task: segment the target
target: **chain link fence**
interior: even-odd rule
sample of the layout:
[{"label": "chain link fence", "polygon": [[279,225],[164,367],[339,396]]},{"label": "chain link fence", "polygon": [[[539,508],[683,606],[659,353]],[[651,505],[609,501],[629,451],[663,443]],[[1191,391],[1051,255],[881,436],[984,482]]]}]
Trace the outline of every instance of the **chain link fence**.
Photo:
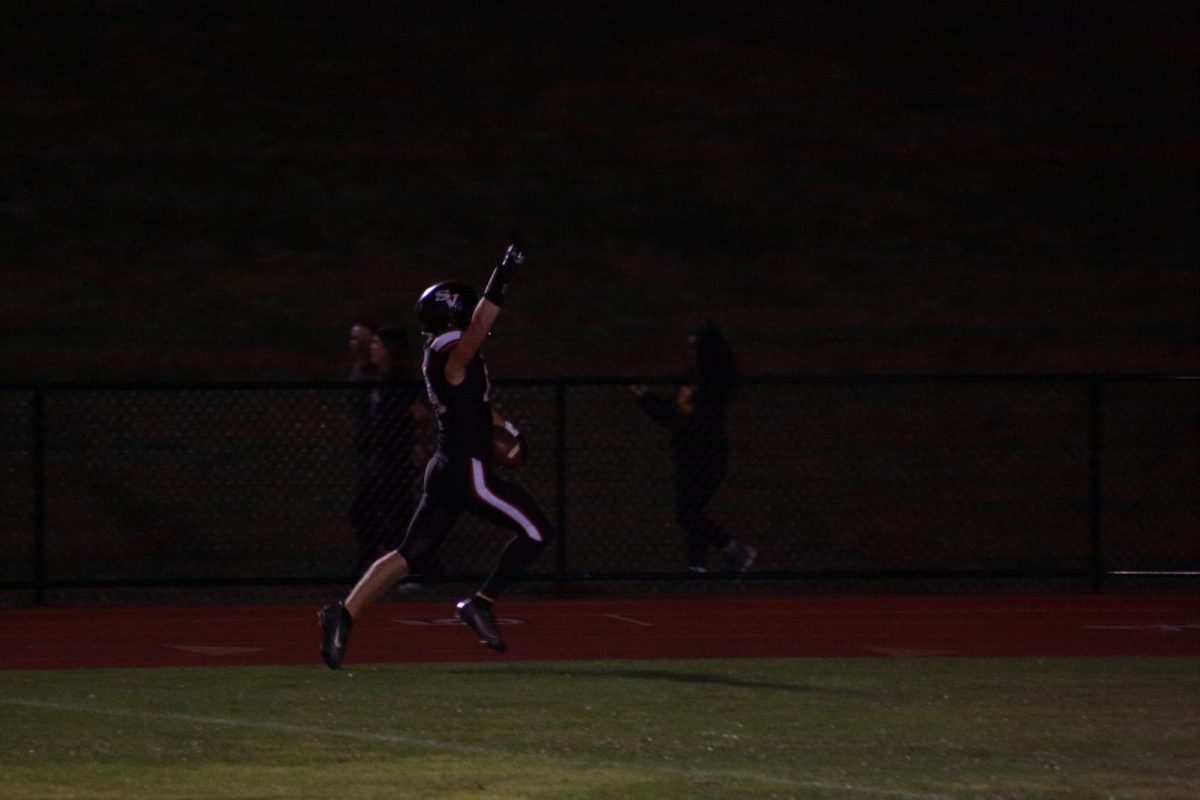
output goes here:
[{"label": "chain link fence", "polygon": [[[706,514],[759,553],[753,569],[735,583],[780,586],[824,581],[1071,580],[1088,587],[1163,574],[1194,583],[1200,563],[1200,381],[1176,378],[1044,378],[746,380],[728,416],[729,465]],[[366,389],[348,384],[168,386],[13,386],[0,388],[0,547],[0,586],[6,597],[44,602],[122,592],[144,598],[182,589],[203,597],[233,587],[265,597],[348,583],[361,547],[352,510],[363,499],[362,438],[356,443],[351,407]],[[719,551],[710,552],[708,575],[690,575],[676,509],[669,433],[642,413],[624,381],[565,381],[500,383],[497,402],[529,439],[530,458],[510,476],[527,488],[561,529],[559,538],[529,571],[521,586],[652,586],[679,580],[732,584]],[[507,534],[465,515],[422,580],[430,585],[475,581],[489,571]],[[371,507],[390,504],[407,516],[433,436],[431,425],[417,420],[413,452],[399,452],[392,465],[413,497],[374,496]],[[672,383],[650,380],[650,391],[673,395]]]}]

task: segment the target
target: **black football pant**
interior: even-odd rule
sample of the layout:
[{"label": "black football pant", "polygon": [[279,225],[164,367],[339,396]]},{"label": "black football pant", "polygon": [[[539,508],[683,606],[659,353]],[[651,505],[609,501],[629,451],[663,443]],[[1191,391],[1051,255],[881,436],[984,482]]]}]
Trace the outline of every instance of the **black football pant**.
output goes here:
[{"label": "black football pant", "polygon": [[499,562],[479,592],[494,600],[523,569],[539,555],[554,534],[553,527],[528,492],[515,484],[502,479],[478,459],[452,459],[440,453],[430,459],[425,472],[424,492],[410,523],[404,540],[398,549],[408,562],[413,573],[421,572],[463,512],[468,512],[516,533],[503,549]]}]

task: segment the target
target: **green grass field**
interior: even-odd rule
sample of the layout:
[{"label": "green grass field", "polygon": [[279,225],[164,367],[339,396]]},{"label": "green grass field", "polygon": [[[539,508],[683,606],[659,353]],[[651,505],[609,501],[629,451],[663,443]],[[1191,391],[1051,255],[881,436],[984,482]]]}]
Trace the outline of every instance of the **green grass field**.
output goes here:
[{"label": "green grass field", "polygon": [[215,798],[623,798],[1105,798],[1188,799],[1200,796],[1200,664],[1195,659],[825,659],[741,661],[626,661],[370,667],[332,673],[315,667],[0,673],[0,794],[9,800]]}]

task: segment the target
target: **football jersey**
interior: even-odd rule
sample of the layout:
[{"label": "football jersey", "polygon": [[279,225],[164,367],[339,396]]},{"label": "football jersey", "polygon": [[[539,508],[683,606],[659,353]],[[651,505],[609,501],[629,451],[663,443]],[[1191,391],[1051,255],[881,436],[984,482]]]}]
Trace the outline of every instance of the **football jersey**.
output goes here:
[{"label": "football jersey", "polygon": [[491,386],[487,367],[481,353],[477,353],[467,365],[464,380],[457,386],[450,384],[445,375],[445,367],[450,354],[462,336],[462,330],[452,330],[432,338],[426,343],[422,368],[429,400],[437,421],[438,431],[437,443],[439,451],[452,458],[477,458],[486,462],[490,459],[492,420],[490,400]]}]

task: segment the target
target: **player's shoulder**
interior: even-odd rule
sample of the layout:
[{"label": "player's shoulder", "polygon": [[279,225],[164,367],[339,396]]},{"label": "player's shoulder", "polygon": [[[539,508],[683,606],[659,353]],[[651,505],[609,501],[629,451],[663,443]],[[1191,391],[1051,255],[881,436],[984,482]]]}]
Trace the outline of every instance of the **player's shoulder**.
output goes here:
[{"label": "player's shoulder", "polygon": [[428,345],[429,350],[434,353],[446,353],[453,349],[459,341],[464,333],[460,330],[451,330],[441,334],[433,338]]}]

